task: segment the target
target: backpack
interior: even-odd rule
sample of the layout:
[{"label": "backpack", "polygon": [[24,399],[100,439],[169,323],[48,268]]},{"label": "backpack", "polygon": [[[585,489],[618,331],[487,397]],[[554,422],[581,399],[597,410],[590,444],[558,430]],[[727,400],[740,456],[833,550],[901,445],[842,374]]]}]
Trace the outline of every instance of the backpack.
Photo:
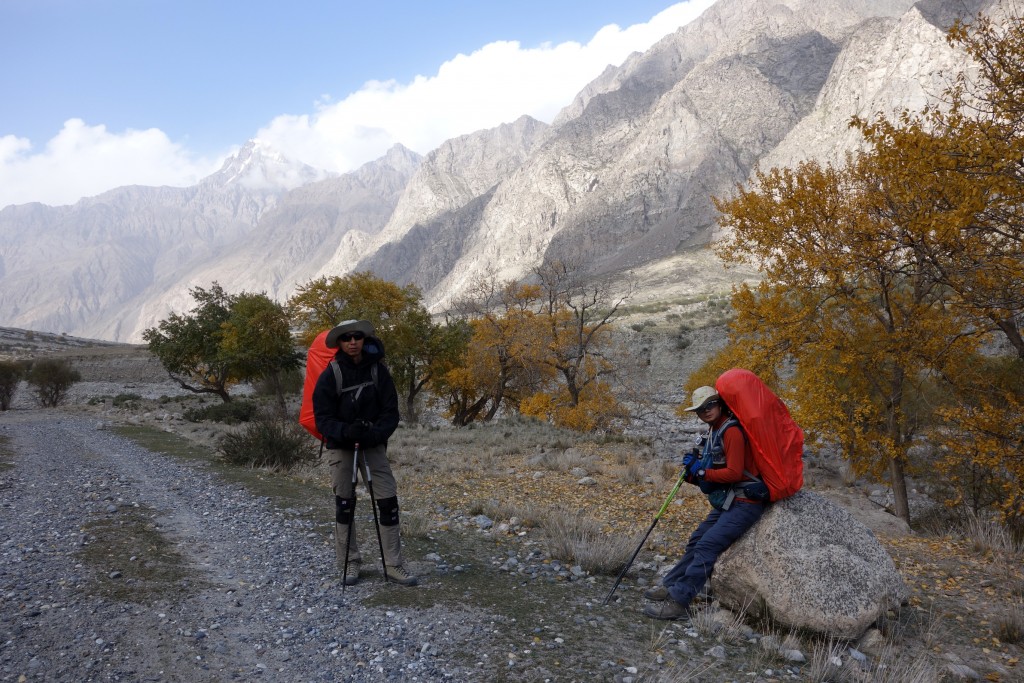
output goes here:
[{"label": "backpack", "polygon": [[738,420],[742,429],[753,446],[752,450],[761,478],[769,491],[771,501],[775,502],[791,496],[801,488],[803,483],[803,432],[791,417],[785,404],[752,372],[739,368],[733,368],[722,374],[715,383],[715,389]]},{"label": "backpack", "polygon": [[378,387],[378,363],[374,363],[370,368],[372,381],[349,387],[343,387],[343,376],[339,365],[335,359],[336,350],[326,346],[326,338],[329,330],[325,330],[316,337],[307,352],[307,356],[302,398],[300,407],[299,422],[312,436],[323,442],[323,437],[316,428],[312,402],[312,395],[318,379],[327,367],[331,367],[334,373],[337,391],[339,395],[344,391],[354,391],[359,392],[371,383]]}]

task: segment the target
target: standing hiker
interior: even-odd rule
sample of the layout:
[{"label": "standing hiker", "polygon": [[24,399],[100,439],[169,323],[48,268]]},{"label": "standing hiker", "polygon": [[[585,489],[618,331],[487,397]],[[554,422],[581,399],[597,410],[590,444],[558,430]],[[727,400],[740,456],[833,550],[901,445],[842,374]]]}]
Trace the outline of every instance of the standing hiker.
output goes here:
[{"label": "standing hiker", "polygon": [[750,444],[735,418],[714,388],[704,386],[694,390],[691,407],[685,408],[709,426],[698,447],[684,457],[685,481],[700,487],[713,507],[707,517],[690,536],[682,559],[662,580],[662,585],[645,590],[644,597],[655,602],[645,606],[643,612],[652,618],[672,620],[689,617],[691,603],[700,592],[709,578],[719,556],[763,516],[768,491],[760,480]]},{"label": "standing hiker", "polygon": [[[325,439],[336,506],[335,546],[338,563],[348,586],[358,581],[361,560],[354,520],[356,497],[353,476],[354,449],[358,446],[360,463],[365,462],[369,469],[378,508],[382,550],[388,580],[403,585],[416,585],[417,579],[405,570],[401,547],[397,486],[386,455],[388,439],[398,426],[399,418],[397,391],[391,374],[383,363],[384,348],[369,322],[364,320],[346,320],[332,329],[326,337],[326,347],[338,349],[333,361],[320,375],[313,390],[312,401],[316,427]],[[341,381],[332,366],[336,362]]]}]

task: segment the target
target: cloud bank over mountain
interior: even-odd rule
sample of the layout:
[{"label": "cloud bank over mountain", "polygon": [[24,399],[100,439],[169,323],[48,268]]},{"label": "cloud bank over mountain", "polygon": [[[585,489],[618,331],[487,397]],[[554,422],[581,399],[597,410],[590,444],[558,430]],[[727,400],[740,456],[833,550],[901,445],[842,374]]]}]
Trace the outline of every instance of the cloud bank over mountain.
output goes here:
[{"label": "cloud bank over mountain", "polygon": [[[331,173],[348,172],[380,156],[397,143],[423,155],[449,138],[513,121],[524,113],[547,123],[578,91],[610,65],[619,65],[633,52],[646,50],[661,37],[698,16],[713,0],[693,0],[666,8],[646,23],[627,27],[605,26],[585,44],[569,42],[528,47],[513,41],[493,42],[469,54],[458,54],[442,64],[434,73],[417,76],[409,82],[371,81],[339,100],[327,95],[311,105],[312,113],[281,113],[257,132],[245,131],[214,157],[196,154],[185,141],[173,141],[160,129],[112,131],[105,124],[69,119],[58,134],[43,145],[16,135],[0,135],[0,207],[35,202],[61,206],[120,186],[134,185],[186,187],[215,171],[248,138],[261,139],[289,158]],[[274,87],[257,79],[252,87]]]}]

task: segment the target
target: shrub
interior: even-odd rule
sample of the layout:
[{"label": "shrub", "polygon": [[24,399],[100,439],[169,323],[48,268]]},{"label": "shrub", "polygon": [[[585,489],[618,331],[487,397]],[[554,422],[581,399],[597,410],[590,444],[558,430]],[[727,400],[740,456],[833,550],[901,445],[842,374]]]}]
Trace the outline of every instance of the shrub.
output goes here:
[{"label": "shrub", "polygon": [[71,386],[82,379],[80,373],[63,360],[55,359],[43,359],[33,363],[26,377],[28,383],[35,387],[40,404],[44,407],[56,407],[64,401]]},{"label": "shrub", "polygon": [[233,401],[226,403],[212,404],[208,406],[186,409],[183,413],[184,418],[191,422],[213,421],[228,424],[235,424],[249,422],[256,414],[258,408],[256,404],[250,401]]},{"label": "shrub", "polygon": [[113,406],[118,407],[122,406],[133,401],[136,401],[141,399],[140,395],[133,393],[121,393],[114,397],[112,401]]},{"label": "shrub", "polygon": [[237,433],[225,435],[218,448],[226,461],[232,464],[255,468],[259,467],[287,471],[297,465],[317,458],[317,448],[308,435],[295,420],[280,418],[266,414],[260,414]]},{"label": "shrub", "polygon": [[17,364],[10,361],[0,361],[0,410],[6,411],[10,408],[15,391],[22,376],[22,368]]}]

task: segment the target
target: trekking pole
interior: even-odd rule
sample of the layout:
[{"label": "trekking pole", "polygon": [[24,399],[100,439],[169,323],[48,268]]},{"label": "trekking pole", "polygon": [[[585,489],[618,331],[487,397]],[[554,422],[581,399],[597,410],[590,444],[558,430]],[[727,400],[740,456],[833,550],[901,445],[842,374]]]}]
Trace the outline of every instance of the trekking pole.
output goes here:
[{"label": "trekking pole", "polygon": [[[371,505],[378,541],[384,578],[386,583],[389,582],[387,571],[386,559],[385,558],[379,520],[372,484],[372,480],[368,463],[364,454],[363,459],[363,469],[364,478],[371,500]],[[358,454],[359,445],[355,444],[356,452]]]},{"label": "trekking pole", "polygon": [[638,555],[647,539],[673,499],[685,478],[686,473],[685,468],[677,481],[644,535],[643,538],[629,560],[618,575],[611,589],[602,604],[607,605],[622,579]]},{"label": "trekking pole", "polygon": [[352,511],[352,515],[349,521],[346,541],[343,573],[342,592],[345,592],[347,581],[347,575],[349,564],[349,555],[355,520],[355,507],[356,489],[358,473],[357,469],[358,451],[358,443],[353,452],[352,481],[352,486],[351,497],[353,501]]}]

